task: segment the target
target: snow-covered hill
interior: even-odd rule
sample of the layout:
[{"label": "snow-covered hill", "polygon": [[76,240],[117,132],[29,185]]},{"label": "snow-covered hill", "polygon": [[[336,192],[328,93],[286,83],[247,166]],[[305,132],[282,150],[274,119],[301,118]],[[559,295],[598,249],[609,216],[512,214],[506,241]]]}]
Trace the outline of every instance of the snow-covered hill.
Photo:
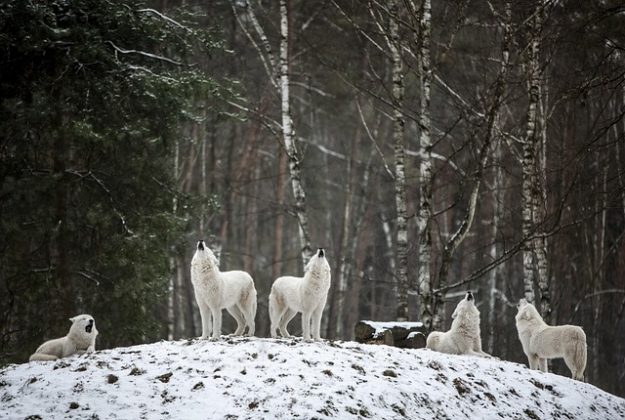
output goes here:
[{"label": "snow-covered hill", "polygon": [[87,357],[74,357],[59,361],[12,365],[0,371],[0,419],[55,419],[64,418],[119,419],[160,418],[183,419],[313,418],[432,419],[492,419],[509,418],[548,419],[625,419],[625,400],[604,392],[595,387],[560,376],[532,371],[521,365],[493,359],[444,355],[426,350],[408,350],[346,342],[307,343],[297,340],[227,338],[218,342],[195,340],[159,343],[101,351]]}]

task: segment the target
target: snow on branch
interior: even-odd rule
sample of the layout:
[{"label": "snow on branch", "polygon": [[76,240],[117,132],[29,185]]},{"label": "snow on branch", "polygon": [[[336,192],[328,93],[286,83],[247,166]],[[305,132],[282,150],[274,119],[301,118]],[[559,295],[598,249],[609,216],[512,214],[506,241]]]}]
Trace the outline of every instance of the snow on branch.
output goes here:
[{"label": "snow on branch", "polygon": [[146,9],[140,9],[136,11],[139,13],[151,13],[156,15],[162,19],[179,27],[189,32],[193,32],[193,30],[183,25],[171,18],[154,9],[148,8],[144,8]]},{"label": "snow on branch", "polygon": [[150,53],[138,50],[127,50],[119,47],[110,40],[104,41],[109,44],[114,48],[116,52],[123,54],[136,54],[144,56],[150,58],[158,60],[163,61],[179,66],[183,66],[183,63],[177,61],[169,58]]}]

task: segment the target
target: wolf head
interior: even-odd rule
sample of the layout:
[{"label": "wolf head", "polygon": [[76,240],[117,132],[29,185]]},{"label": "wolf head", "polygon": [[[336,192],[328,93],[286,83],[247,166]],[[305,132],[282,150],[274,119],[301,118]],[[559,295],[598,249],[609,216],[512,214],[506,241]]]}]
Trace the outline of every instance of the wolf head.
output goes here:
[{"label": "wolf head", "polygon": [[72,326],[70,328],[70,333],[75,335],[84,337],[99,334],[95,326],[95,322],[94,318],[90,315],[86,314],[82,314],[68,319],[72,322]]},{"label": "wolf head", "polygon": [[517,304],[518,312],[514,319],[518,322],[537,320],[542,320],[542,318],[533,304],[527,302],[526,299],[520,299],[518,306]]},{"label": "wolf head", "polygon": [[474,297],[471,291],[467,291],[466,295],[465,295],[464,299],[459,302],[452,315],[452,320],[458,317],[467,316],[471,314],[477,314],[479,317],[479,312],[476,307]]},{"label": "wolf head", "polygon": [[314,270],[321,271],[329,273],[330,269],[327,259],[325,257],[325,252],[323,248],[319,248],[315,255],[313,255],[307,264],[305,268],[305,272],[310,272]]},{"label": "wolf head", "polygon": [[212,251],[208,248],[203,240],[199,240],[197,244],[196,251],[193,257],[192,261],[192,265],[198,265],[196,264],[207,265],[218,270],[219,263],[216,257]]}]

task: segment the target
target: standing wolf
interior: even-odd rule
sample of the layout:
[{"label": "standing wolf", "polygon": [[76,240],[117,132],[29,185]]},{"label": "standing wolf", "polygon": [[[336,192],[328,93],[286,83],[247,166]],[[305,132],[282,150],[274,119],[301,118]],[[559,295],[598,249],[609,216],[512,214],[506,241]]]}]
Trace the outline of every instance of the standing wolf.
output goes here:
[{"label": "standing wolf", "polygon": [[202,338],[208,338],[212,332],[212,339],[219,339],[221,334],[222,316],[222,309],[226,308],[229,313],[237,320],[237,328],[234,335],[242,335],[247,325],[248,329],[247,336],[255,335],[255,318],[257,307],[257,294],[252,277],[245,271],[233,271],[221,272],[216,258],[212,251],[200,240],[191,262],[191,277],[196,299],[200,312],[202,324]]},{"label": "standing wolf", "polygon": [[320,247],[317,252],[306,265],[304,277],[298,277],[286,276],[277,278],[272,286],[269,298],[269,311],[271,323],[271,336],[276,338],[278,328],[283,337],[291,337],[286,326],[298,312],[302,312],[302,330],[304,340],[320,340],[320,326],[322,313],[326,303],[328,291],[330,287],[331,279],[330,267],[324,255],[324,250]]},{"label": "standing wolf", "polygon": [[535,307],[524,299],[520,299],[518,307],[518,312],[515,318],[519,337],[524,351],[528,359],[530,369],[538,369],[544,372],[548,372],[547,359],[562,357],[570,370],[574,379],[582,381],[587,361],[587,353],[586,336],[581,327],[569,325],[555,326],[550,326],[545,323]]},{"label": "standing wolf", "polygon": [[429,334],[426,344],[426,348],[444,353],[466,355],[472,355],[486,357],[490,357],[490,355],[482,351],[480,332],[480,313],[474,303],[474,297],[469,290],[463,300],[459,302],[452,315],[453,320],[450,330],[447,332],[434,331]]},{"label": "standing wolf", "polygon": [[68,333],[65,337],[55,339],[47,341],[37,348],[36,352],[31,355],[29,361],[46,361],[55,360],[75,354],[91,353],[95,351],[95,341],[98,334],[93,317],[87,314],[83,314],[70,318],[72,325]]}]

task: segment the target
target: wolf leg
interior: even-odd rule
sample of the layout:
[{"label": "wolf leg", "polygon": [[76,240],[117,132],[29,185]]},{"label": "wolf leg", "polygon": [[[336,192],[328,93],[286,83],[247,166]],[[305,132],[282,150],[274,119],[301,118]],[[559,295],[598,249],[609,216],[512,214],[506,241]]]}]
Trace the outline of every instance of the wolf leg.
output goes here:
[{"label": "wolf leg", "polygon": [[288,338],[292,335],[288,332],[287,327],[290,321],[296,316],[297,312],[288,308],[285,309],[287,310],[283,313],[279,326],[281,334],[283,337]]},{"label": "wolf leg", "polygon": [[528,355],[529,368],[533,370],[538,370],[539,368],[539,358],[535,355]]},{"label": "wolf leg", "polygon": [[315,340],[321,340],[320,333],[320,327],[323,310],[325,306],[325,299],[314,311],[312,315],[312,338]]},{"label": "wolf leg", "polygon": [[220,339],[221,335],[222,315],[222,311],[221,309],[217,309],[211,308],[211,312],[213,319],[213,324],[212,339],[216,339],[216,340]]},{"label": "wolf leg", "polygon": [[209,307],[198,299],[197,301],[200,312],[202,328],[202,334],[201,338],[206,339],[210,337],[212,329],[212,317],[211,312]]},{"label": "wolf leg", "polygon": [[237,303],[227,308],[227,310],[235,319],[237,323],[237,327],[233,335],[242,335],[244,331],[245,327],[244,313],[241,309]]},{"label": "wolf leg", "polygon": [[311,320],[312,312],[307,311],[303,311],[305,312],[302,312],[302,334],[303,338],[306,342],[311,340],[311,336],[310,332],[311,328]]},{"label": "wolf leg", "polygon": [[269,297],[269,310],[271,330],[271,338],[277,338],[277,331],[281,324],[281,319],[287,308],[280,303],[275,295],[273,290]]}]

